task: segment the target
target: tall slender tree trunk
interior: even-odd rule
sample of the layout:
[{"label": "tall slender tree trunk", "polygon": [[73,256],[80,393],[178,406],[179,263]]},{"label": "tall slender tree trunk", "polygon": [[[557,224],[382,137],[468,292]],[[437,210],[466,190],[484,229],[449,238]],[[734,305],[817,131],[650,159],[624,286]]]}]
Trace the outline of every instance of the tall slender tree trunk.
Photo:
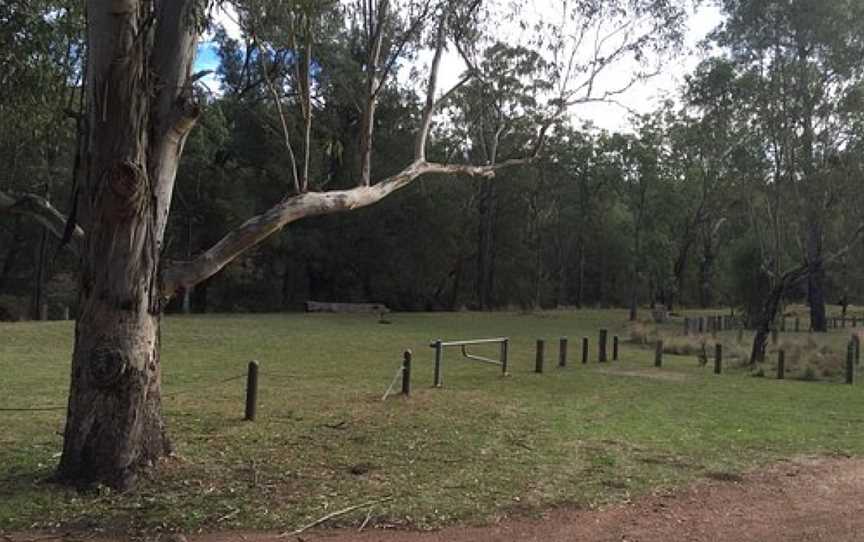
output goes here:
[{"label": "tall slender tree trunk", "polygon": [[634,260],[632,264],[630,276],[631,283],[630,288],[629,315],[629,321],[636,321],[638,318],[638,301],[639,285],[641,274],[642,261],[641,250],[641,232],[637,224],[634,243]]},{"label": "tall slender tree trunk", "polygon": [[2,267],[0,267],[0,292],[1,294],[14,269],[18,259],[24,239],[22,234],[21,221],[20,217],[16,217],[12,231],[12,239],[4,258]]},{"label": "tall slender tree trunk", "polygon": [[36,246],[35,260],[36,264],[34,271],[33,282],[33,288],[31,296],[31,320],[41,320],[43,315],[42,312],[42,306],[45,302],[44,293],[47,271],[47,267],[46,263],[48,248],[48,232],[46,228],[41,228],[39,243]]},{"label": "tall slender tree trunk", "polygon": [[584,301],[585,264],[585,247],[584,239],[581,234],[577,239],[577,283],[575,304],[578,308],[582,308]]},{"label": "tall slender tree trunk", "polygon": [[824,284],[825,280],[825,272],[822,259],[821,229],[814,219],[808,224],[807,239],[808,271],[808,298],[812,330],[818,332],[827,332],[827,325]]},{"label": "tall slender tree trunk", "polygon": [[481,181],[481,189],[479,216],[478,256],[477,265],[477,293],[480,310],[488,310],[493,308],[494,301],[495,231],[497,208],[497,190],[495,182]]},{"label": "tall slender tree trunk", "polygon": [[189,0],[153,2],[145,0],[89,1],[87,6],[88,30],[87,117],[86,140],[82,147],[78,219],[86,234],[82,244],[80,288],[64,445],[57,475],[59,481],[84,485],[98,482],[120,489],[131,487],[139,470],[171,452],[161,411],[160,325],[163,301],[160,292],[160,254],[176,172],[185,139],[197,116],[197,109],[190,102],[189,87],[196,37]]},{"label": "tall slender tree trunk", "polygon": [[703,257],[699,267],[700,277],[700,307],[705,308],[711,307],[715,304],[713,283],[714,265],[715,256],[710,242],[706,242],[704,248]]}]

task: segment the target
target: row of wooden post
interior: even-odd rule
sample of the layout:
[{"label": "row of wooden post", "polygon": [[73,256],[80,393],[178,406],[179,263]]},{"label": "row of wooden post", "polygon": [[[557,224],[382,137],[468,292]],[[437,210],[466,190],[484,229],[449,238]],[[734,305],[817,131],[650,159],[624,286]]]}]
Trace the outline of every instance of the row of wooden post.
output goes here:
[{"label": "row of wooden post", "polygon": [[[535,369],[535,373],[543,373],[545,362],[545,340],[541,339],[537,339],[536,344]],[[598,348],[598,362],[606,362],[608,359],[607,353],[608,331],[604,329],[600,330]],[[563,337],[559,339],[559,345],[558,366],[562,368],[567,366],[568,358],[568,338]],[[582,364],[587,364],[589,359],[589,341],[588,337],[583,337],[582,342]],[[619,357],[619,338],[616,334],[612,341],[612,360],[617,361]]]},{"label": "row of wooden post", "polygon": [[[716,334],[716,332],[732,329],[736,327],[740,330],[742,329],[737,318],[732,316],[684,317],[684,335],[708,333]],[[847,328],[847,320],[853,329],[858,327],[859,319],[864,325],[864,319],[857,316],[852,317],[833,317],[827,319],[827,328],[832,329]],[[772,336],[776,339],[777,332],[787,332],[787,317],[780,317],[778,326],[772,329]],[[801,324],[800,317],[795,317],[792,329],[796,333],[801,331]]]},{"label": "row of wooden post", "polygon": [[[244,419],[248,421],[255,421],[257,409],[259,362],[253,360],[248,363],[245,414]],[[846,384],[854,384],[855,370],[860,363],[860,339],[857,335],[853,335],[847,346],[846,373]],[[412,353],[411,349],[403,352],[401,393],[406,396],[410,395],[411,387],[411,375]],[[544,367],[545,340],[537,339],[536,346],[535,373],[543,373]],[[562,368],[567,366],[568,350],[568,340],[565,336],[559,339],[559,349],[558,366]],[[722,374],[723,347],[718,342],[715,346],[714,365],[714,374]],[[606,362],[606,346],[607,330],[600,331],[600,341],[598,351],[598,362]],[[779,350],[777,362],[777,379],[785,379],[785,350]],[[662,367],[663,351],[663,339],[656,341],[655,350],[655,367]],[[588,364],[589,342],[588,337],[582,337],[582,364]],[[619,356],[619,337],[614,335],[612,343],[612,361],[618,361]]]},{"label": "row of wooden post", "polygon": [[697,317],[692,318],[688,317],[684,317],[684,335],[686,336],[692,333],[715,333],[721,331],[733,329],[738,323],[737,317],[726,315],[715,315],[717,316]]}]

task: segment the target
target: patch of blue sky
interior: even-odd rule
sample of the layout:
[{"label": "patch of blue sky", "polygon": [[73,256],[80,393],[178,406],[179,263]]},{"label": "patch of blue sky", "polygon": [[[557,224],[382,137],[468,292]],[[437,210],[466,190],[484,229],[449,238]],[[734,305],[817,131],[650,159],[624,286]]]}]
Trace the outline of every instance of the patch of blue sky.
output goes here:
[{"label": "patch of blue sky", "polygon": [[215,70],[219,67],[220,61],[217,45],[211,41],[207,41],[205,42],[200,42],[198,46],[197,55],[195,65],[195,71],[210,70]]},{"label": "patch of blue sky", "polygon": [[196,59],[193,69],[194,72],[211,71],[211,73],[200,79],[200,83],[207,87],[209,91],[217,95],[220,93],[220,84],[218,79],[216,73],[221,61],[218,53],[218,49],[215,43],[211,41],[203,41],[198,44]]}]

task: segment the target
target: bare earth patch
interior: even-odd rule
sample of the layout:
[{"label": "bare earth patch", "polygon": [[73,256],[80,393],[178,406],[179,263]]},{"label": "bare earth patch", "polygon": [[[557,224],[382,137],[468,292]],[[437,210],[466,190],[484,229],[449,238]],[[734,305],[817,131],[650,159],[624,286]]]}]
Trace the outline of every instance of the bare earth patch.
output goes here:
[{"label": "bare earth patch", "polygon": [[[417,532],[375,529],[363,532],[321,530],[285,537],[280,540],[314,542],[474,542],[535,541],[539,542],[608,541],[624,542],[713,541],[735,542],[742,541],[825,541],[838,542],[864,539],[864,460],[840,458],[805,458],[785,462],[742,476],[726,473],[713,473],[706,479],[675,492],[660,492],[640,498],[630,503],[613,505],[597,510],[558,509],[550,511],[540,520],[506,520],[492,526],[473,528],[453,527],[433,532]],[[277,540],[274,534],[222,533],[191,537],[189,541],[214,542],[245,540],[255,542]]]},{"label": "bare earth patch", "polygon": [[[511,519],[486,527],[452,527],[432,532],[421,532],[380,528],[363,531],[321,529],[280,537],[278,533],[230,532],[204,534],[188,537],[189,542],[274,542],[278,540],[294,542],[542,542],[606,541],[625,542],[714,541],[732,542],[753,541],[767,542],[820,541],[840,542],[864,540],[864,459],[834,458],[803,458],[784,462],[743,475],[720,472],[711,473],[703,480],[676,491],[656,492],[627,503],[617,504],[594,510],[557,509],[546,512],[541,519]],[[0,536],[7,541],[47,540],[43,535],[30,533]],[[155,540],[187,540],[177,535]],[[112,542],[117,539],[86,539]],[[67,540],[82,540],[80,535]]]}]

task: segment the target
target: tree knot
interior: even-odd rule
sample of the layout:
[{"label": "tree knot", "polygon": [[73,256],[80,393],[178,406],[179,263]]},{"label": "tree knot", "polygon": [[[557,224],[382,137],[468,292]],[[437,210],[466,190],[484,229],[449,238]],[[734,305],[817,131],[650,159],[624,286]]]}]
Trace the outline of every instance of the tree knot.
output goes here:
[{"label": "tree knot", "polygon": [[118,345],[104,344],[96,347],[92,352],[89,366],[92,379],[94,385],[101,388],[109,388],[115,384],[126,371],[128,364]]},{"label": "tree knot", "polygon": [[106,172],[107,184],[115,202],[115,211],[121,217],[127,217],[136,215],[146,200],[149,185],[146,172],[142,166],[129,161],[123,161],[115,164]]}]

